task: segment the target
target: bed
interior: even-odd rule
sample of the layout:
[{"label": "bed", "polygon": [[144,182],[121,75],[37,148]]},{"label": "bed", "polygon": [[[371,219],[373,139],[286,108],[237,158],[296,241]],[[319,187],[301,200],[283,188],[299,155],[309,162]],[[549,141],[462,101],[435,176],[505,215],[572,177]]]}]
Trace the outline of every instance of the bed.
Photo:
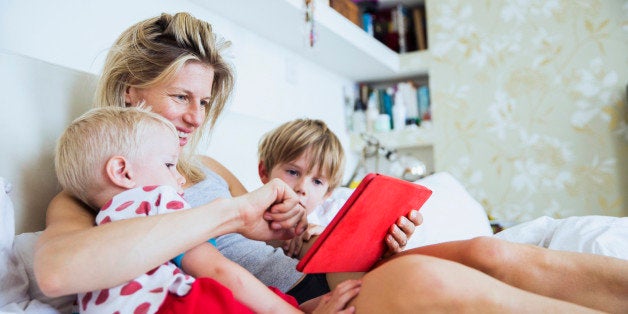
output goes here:
[{"label": "bed", "polygon": [[[89,108],[96,80],[94,75],[5,52],[0,52],[0,89],[0,104],[2,108],[0,140],[3,148],[0,177],[0,312],[35,313],[71,313],[74,296],[47,298],[38,288],[32,270],[33,249],[39,233],[44,228],[46,203],[59,191],[52,165],[55,141],[69,122]],[[446,241],[493,235],[484,208],[471,196],[460,182],[449,173],[439,172],[415,182],[431,189],[435,192],[421,210],[425,220],[409,241],[408,248]],[[510,228],[497,235],[505,239],[559,249],[599,253],[628,259],[628,218],[601,217],[589,216],[558,220],[546,217]],[[256,147],[259,136],[274,127],[274,123],[239,113],[228,111],[219,121],[213,134],[209,148],[205,152],[222,162],[238,176],[249,189],[260,185],[256,170]],[[322,225],[328,223],[352,191],[347,188],[338,188],[328,200],[309,218]],[[235,142],[240,145],[228,145]]]}]

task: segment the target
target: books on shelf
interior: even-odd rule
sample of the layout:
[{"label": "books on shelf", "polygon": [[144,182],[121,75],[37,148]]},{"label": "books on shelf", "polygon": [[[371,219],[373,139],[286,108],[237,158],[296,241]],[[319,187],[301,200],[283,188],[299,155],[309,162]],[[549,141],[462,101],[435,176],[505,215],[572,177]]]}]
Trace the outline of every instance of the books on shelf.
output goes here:
[{"label": "books on shelf", "polygon": [[418,7],[412,9],[412,13],[414,30],[415,39],[417,46],[417,50],[423,50],[427,49],[426,33],[425,9],[424,7]]},{"label": "books on shelf", "polygon": [[351,0],[330,0],[328,5],[341,14],[346,18],[355,24],[359,27],[362,27],[362,23],[360,18],[360,14],[358,6]]},{"label": "books on shelf", "polygon": [[424,5],[414,6],[408,6],[401,3],[392,7],[379,7],[377,1],[369,0],[353,0],[357,4],[360,10],[362,24],[362,28],[368,33],[387,46],[391,49],[399,53],[404,53],[419,50],[423,50],[427,49],[427,39],[425,9]]}]

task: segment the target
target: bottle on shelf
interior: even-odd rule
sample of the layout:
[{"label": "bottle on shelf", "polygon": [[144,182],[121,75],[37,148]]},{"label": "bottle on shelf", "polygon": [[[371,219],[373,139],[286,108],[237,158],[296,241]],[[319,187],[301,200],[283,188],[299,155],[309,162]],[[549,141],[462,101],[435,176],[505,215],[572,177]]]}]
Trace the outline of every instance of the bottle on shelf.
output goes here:
[{"label": "bottle on shelf", "polygon": [[372,91],[368,99],[366,113],[367,126],[366,129],[369,133],[375,131],[375,128],[376,122],[380,113],[379,112],[379,108],[377,98],[375,91]]},{"label": "bottle on shelf", "polygon": [[395,94],[393,107],[392,112],[393,110],[393,129],[396,131],[405,129],[406,117],[406,105],[404,104],[403,97],[402,93],[398,90]]},{"label": "bottle on shelf", "polygon": [[389,115],[384,113],[382,113],[378,115],[374,128],[375,132],[386,132],[390,131],[391,120]]},{"label": "bottle on shelf", "polygon": [[359,97],[356,100],[353,114],[352,118],[353,132],[360,134],[361,133],[366,132],[367,128],[367,122],[365,109],[366,109],[364,104]]},{"label": "bottle on shelf", "polygon": [[401,93],[406,109],[406,125],[418,125],[420,120],[419,117],[419,107],[418,103],[417,90],[415,86],[410,82],[402,82],[397,85],[397,93]]},{"label": "bottle on shelf", "polygon": [[392,110],[393,104],[394,90],[392,87],[388,87],[385,91],[383,99],[383,113],[387,114],[390,118],[390,129],[394,128],[393,127],[393,118],[392,120],[393,114]]},{"label": "bottle on shelf", "polygon": [[423,123],[431,120],[431,114],[430,101],[429,88],[427,85],[423,85],[418,88],[417,93],[419,112],[419,116],[421,123]]}]

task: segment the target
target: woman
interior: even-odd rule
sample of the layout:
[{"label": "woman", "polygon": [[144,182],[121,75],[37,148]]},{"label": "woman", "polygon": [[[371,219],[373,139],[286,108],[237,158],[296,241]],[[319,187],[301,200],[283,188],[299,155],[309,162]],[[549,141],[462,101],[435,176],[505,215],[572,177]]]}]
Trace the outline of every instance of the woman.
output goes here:
[{"label": "woman", "polygon": [[[262,242],[249,240],[241,235],[260,240],[286,238],[302,230],[306,221],[303,208],[299,205],[284,213],[276,213],[265,219],[273,221],[270,230],[254,219],[260,216],[260,208],[269,203],[259,202],[255,217],[245,217],[242,222],[250,226],[233,225],[225,219],[232,216],[232,211],[215,209],[208,204],[217,197],[228,198],[242,196],[246,201],[250,198],[242,184],[223,166],[209,157],[192,155],[205,127],[211,127],[221,113],[233,87],[234,80],[231,68],[220,55],[229,43],[217,39],[208,23],[196,19],[188,14],[181,13],[173,16],[166,14],[140,22],[123,33],[111,49],[98,87],[96,103],[114,106],[134,106],[145,102],[157,113],[171,121],[177,128],[182,154],[178,168],[186,179],[186,198],[196,209],[189,211],[197,214],[179,215],[177,219],[136,219],[94,228],[94,213],[63,191],[51,201],[47,214],[47,227],[38,241],[35,260],[35,269],[41,289],[48,295],[55,296],[99,289],[112,286],[128,280],[211,238],[231,232],[230,236],[217,238],[218,247],[226,256],[249,267],[267,285],[286,291],[299,283],[306,288],[297,289],[305,300],[326,293],[319,288],[313,295],[307,287],[319,282],[321,278],[307,279],[295,270],[296,261]],[[404,218],[391,233],[398,241],[393,241],[393,248],[399,249],[399,242],[405,242],[414,229],[414,223]],[[132,239],[124,240],[117,235],[132,233]],[[111,258],[115,256],[130,256],[124,262]],[[148,245],[145,239],[153,239],[158,245]],[[284,187],[275,187],[277,198],[281,201],[279,190]],[[96,266],[102,270],[96,274],[91,270]],[[241,256],[251,257],[255,259],[242,261]],[[258,270],[261,264],[266,269]],[[288,226],[292,231],[284,231]]]},{"label": "woman", "polygon": [[[178,165],[187,182],[186,198],[195,208],[181,213],[171,220],[158,216],[121,221],[97,227],[93,227],[94,213],[62,191],[51,201],[47,214],[47,227],[38,241],[35,258],[35,272],[42,290],[48,295],[55,296],[111,287],[135,277],[212,237],[234,232],[259,240],[286,237],[286,232],[278,230],[296,225],[292,233],[304,227],[303,211],[298,208],[275,215],[271,228],[261,217],[270,199],[260,200],[254,210],[243,212],[203,205],[217,197],[242,199],[251,203],[261,197],[259,192],[247,194],[241,183],[224,167],[209,157],[193,156],[194,147],[204,128],[211,127],[223,109],[233,84],[231,70],[219,54],[226,44],[216,40],[210,25],[186,14],[164,15],[135,24],[121,36],[110,52],[100,82],[97,103],[121,106],[135,105],[144,102],[176,125],[186,158]],[[565,253],[515,245],[487,237],[417,249],[387,261],[363,277],[360,293],[353,303],[358,311],[395,312],[427,310],[452,310],[452,306],[481,312],[526,309],[585,312],[589,310],[576,304],[611,311],[626,311],[627,281],[626,262],[585,254],[574,256]],[[244,266],[266,284],[289,290],[305,299],[321,295],[327,283],[324,277],[304,276],[294,270],[295,261],[261,243],[246,239],[237,233],[218,237],[218,248],[226,256]],[[391,230],[394,240],[388,245],[397,252],[420,219],[420,215],[412,221],[404,218]],[[272,271],[256,269],[255,265],[260,261]],[[558,280],[573,274],[569,283]],[[598,290],[589,298],[583,297],[591,290]],[[123,262],[113,257],[128,256]],[[619,279],[608,278],[614,273]],[[252,250],[255,254],[241,255]]]}]

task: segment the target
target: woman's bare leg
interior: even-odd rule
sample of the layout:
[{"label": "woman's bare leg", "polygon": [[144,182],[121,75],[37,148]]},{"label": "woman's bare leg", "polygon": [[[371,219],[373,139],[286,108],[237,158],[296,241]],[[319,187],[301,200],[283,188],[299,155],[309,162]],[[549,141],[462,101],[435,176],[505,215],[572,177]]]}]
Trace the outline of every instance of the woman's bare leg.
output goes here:
[{"label": "woman's bare leg", "polygon": [[419,255],[406,255],[391,260],[363,276],[360,294],[350,303],[356,306],[356,313],[398,313],[441,312],[497,313],[520,312],[538,313],[542,312],[567,313],[595,313],[596,311],[566,302],[534,294],[508,285],[478,271],[460,264],[432,257]]},{"label": "woman's bare leg", "polygon": [[483,272],[510,285],[538,294],[609,312],[628,313],[628,261],[599,255],[552,250],[531,245],[514,243],[490,237],[481,237],[470,240],[447,242],[413,249],[402,254],[423,254],[458,262]]}]

